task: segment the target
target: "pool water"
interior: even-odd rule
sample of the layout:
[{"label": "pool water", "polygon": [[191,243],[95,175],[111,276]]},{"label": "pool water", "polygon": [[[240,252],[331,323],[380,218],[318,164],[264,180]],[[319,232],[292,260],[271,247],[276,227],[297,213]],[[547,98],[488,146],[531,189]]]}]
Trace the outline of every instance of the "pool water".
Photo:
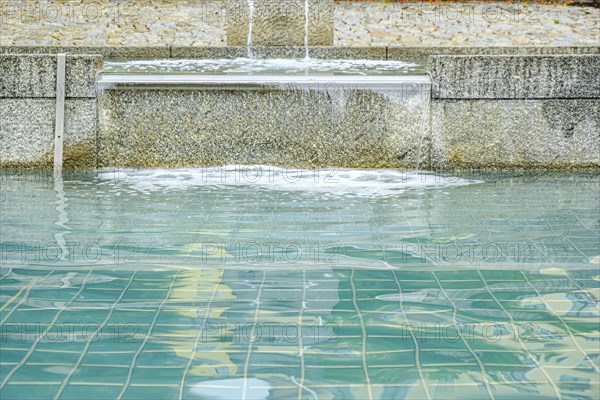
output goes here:
[{"label": "pool water", "polygon": [[112,59],[105,62],[103,70],[105,74],[194,74],[227,76],[228,75],[260,75],[311,76],[384,76],[427,75],[426,60],[405,61],[383,60],[354,60],[342,59],[338,60],[310,59],[256,59],[238,58],[236,59],[174,59],[152,60],[134,60]]},{"label": "pool water", "polygon": [[490,172],[413,172],[390,170],[288,170],[266,166],[230,167],[204,169],[65,171],[60,178],[44,172],[1,171],[0,398],[5,399],[473,399],[596,399],[599,392],[599,330],[600,264],[599,177],[598,173]]}]

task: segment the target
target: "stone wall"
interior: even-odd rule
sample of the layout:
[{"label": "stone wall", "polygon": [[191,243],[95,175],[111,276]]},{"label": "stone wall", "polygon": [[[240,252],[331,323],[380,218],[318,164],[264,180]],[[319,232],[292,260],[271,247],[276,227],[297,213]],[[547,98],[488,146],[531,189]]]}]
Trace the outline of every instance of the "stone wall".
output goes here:
[{"label": "stone wall", "polygon": [[436,167],[571,167],[600,165],[600,55],[491,56],[433,56],[430,63],[433,82],[430,135],[428,141],[429,164]]},{"label": "stone wall", "polygon": [[472,46],[476,47],[499,46],[553,46],[598,45],[600,41],[600,8],[540,5],[535,1],[441,1],[421,2],[399,1],[383,3],[366,1],[358,2],[341,1],[336,5],[335,24],[335,44],[341,46],[419,46],[423,47],[438,46]]},{"label": "stone wall", "polygon": [[[57,57],[53,55],[1,55],[0,60],[0,113],[2,122],[0,126],[0,166],[49,166],[53,165],[55,119],[56,113],[56,91]],[[97,161],[96,140],[97,112],[95,84],[98,72],[101,68],[101,57],[90,55],[68,55],[66,60],[64,157],[64,167],[96,166]]]},{"label": "stone wall", "polygon": [[[522,2],[413,2],[362,2],[340,1],[334,3],[333,18],[333,44],[337,46],[399,46],[403,47],[460,46],[562,46],[597,45],[600,41],[600,8],[540,5],[532,1]],[[71,0],[67,1],[25,0],[0,0],[0,45],[109,46],[168,46],[199,47],[227,45],[227,22],[229,17],[223,0]],[[245,46],[248,26],[242,23],[238,34]],[[276,7],[286,0],[272,0],[271,4]],[[303,34],[299,34],[296,40],[302,40]],[[235,16],[234,20],[240,20],[241,16]]]},{"label": "stone wall", "polygon": [[0,0],[0,44],[9,45],[54,45],[77,46],[114,46],[118,45],[141,46],[163,46],[170,45],[193,46],[218,46],[226,44],[225,27],[227,17],[222,0],[83,0],[53,1],[39,0],[14,1]]}]

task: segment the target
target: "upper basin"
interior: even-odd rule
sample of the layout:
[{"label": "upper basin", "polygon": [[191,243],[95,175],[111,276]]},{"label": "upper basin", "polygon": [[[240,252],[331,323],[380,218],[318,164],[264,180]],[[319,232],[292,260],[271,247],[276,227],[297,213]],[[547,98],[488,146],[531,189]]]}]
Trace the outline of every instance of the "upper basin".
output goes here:
[{"label": "upper basin", "polygon": [[114,59],[106,61],[104,65],[104,74],[186,74],[250,76],[254,75],[319,76],[403,76],[426,75],[427,71],[424,65],[416,62],[377,60],[338,60],[316,59],[260,59],[239,58],[235,59],[173,59],[151,60],[124,60]]}]

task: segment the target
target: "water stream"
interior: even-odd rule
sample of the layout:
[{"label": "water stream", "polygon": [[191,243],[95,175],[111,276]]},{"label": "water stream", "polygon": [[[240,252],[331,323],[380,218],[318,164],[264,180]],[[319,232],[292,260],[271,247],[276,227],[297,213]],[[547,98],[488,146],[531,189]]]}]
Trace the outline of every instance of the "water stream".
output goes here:
[{"label": "water stream", "polygon": [[309,58],[309,0],[305,0],[305,33],[304,37],[305,55],[305,59],[308,60]]},{"label": "water stream", "polygon": [[[425,97],[423,103],[423,108],[421,124],[420,129],[419,144],[417,150],[417,156],[416,171],[419,171],[421,162],[421,157],[423,142],[425,135],[426,135],[427,123],[431,114],[431,90],[430,90],[419,93],[424,93]],[[428,73],[431,82],[432,82],[432,78],[430,73]]]},{"label": "water stream", "polygon": [[[251,59],[253,58],[252,47],[253,37],[254,17],[254,13],[255,9],[253,0],[248,0],[249,16],[248,30],[247,41],[247,57]],[[305,55],[305,59],[309,59],[309,0],[305,0],[304,9],[305,15],[304,38]]]},{"label": "water stream", "polygon": [[254,17],[254,1],[252,0],[248,0],[249,14],[249,23],[247,39],[247,57],[251,59],[252,57],[253,59],[252,46],[252,37],[253,33]]}]

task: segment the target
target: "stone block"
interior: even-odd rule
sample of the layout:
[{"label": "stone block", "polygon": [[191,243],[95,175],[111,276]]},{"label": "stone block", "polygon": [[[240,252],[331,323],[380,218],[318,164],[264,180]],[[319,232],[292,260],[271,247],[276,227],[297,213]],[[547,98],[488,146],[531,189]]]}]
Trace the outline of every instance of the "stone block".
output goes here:
[{"label": "stone block", "polygon": [[474,56],[431,56],[430,68],[433,84],[433,98],[440,99],[527,99],[560,98],[600,98],[600,55],[529,55],[525,56],[505,55],[478,55]]},{"label": "stone block", "polygon": [[[56,98],[57,55],[0,55],[0,98]],[[66,63],[66,98],[95,98],[95,86],[97,75],[102,66],[102,57],[93,55],[68,55]]]},{"label": "stone block", "polygon": [[593,99],[537,100],[434,100],[432,106],[430,147],[428,164],[441,168],[471,167],[476,168],[501,167],[546,168],[564,168],[600,166],[600,100]]},{"label": "stone block", "polygon": [[[0,166],[6,167],[11,166],[34,167],[39,166],[51,167],[53,162],[54,148],[55,99],[32,98],[0,98],[0,113],[2,120],[0,127]],[[96,137],[97,118],[96,99],[67,99],[65,103],[64,167],[95,167],[97,158]]]}]

